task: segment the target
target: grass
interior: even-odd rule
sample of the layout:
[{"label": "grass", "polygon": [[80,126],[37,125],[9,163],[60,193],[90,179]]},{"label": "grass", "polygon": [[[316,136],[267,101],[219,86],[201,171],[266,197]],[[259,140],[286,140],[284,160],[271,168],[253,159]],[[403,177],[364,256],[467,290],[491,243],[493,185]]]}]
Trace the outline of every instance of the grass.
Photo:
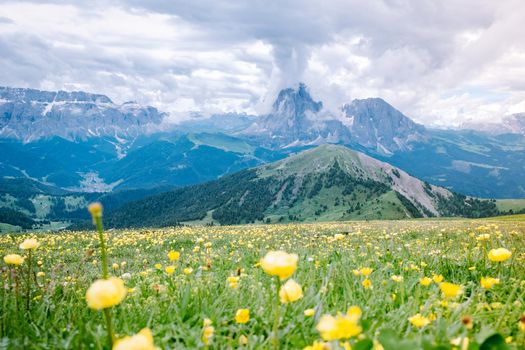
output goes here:
[{"label": "grass", "polygon": [[509,212],[507,211],[512,210],[515,212],[525,209],[525,199],[501,199],[496,201],[496,205],[498,209],[499,210],[503,212]]},{"label": "grass", "polygon": [[[271,250],[282,250],[299,255],[299,266],[292,278],[302,286],[303,299],[281,306],[279,332],[281,349],[301,349],[322,338],[315,328],[322,314],[344,313],[352,304],[362,308],[361,335],[347,340],[356,349],[370,349],[374,341],[376,350],[382,345],[385,350],[423,349],[422,341],[429,342],[424,349],[452,349],[451,341],[469,337],[471,344],[480,343],[494,332],[499,332],[508,341],[490,349],[524,349],[525,335],[518,322],[524,310],[525,285],[524,280],[525,220],[421,220],[353,222],[222,227],[192,227],[111,231],[106,233],[111,274],[123,278],[129,291],[123,302],[112,309],[113,325],[118,337],[134,334],[146,327],[151,329],[156,345],[163,349],[269,349],[271,345],[271,330],[274,324],[274,280],[258,266],[259,259]],[[0,327],[0,347],[10,349],[107,349],[106,335],[102,313],[86,307],[85,292],[101,272],[99,245],[96,232],[0,235],[0,257],[12,253],[24,254],[17,246],[27,237],[35,237],[42,245],[32,254],[39,263],[33,272],[43,272],[45,276],[31,278],[39,284],[31,292],[31,306],[28,312],[16,304],[16,296],[10,268],[3,264],[1,277],[4,287],[0,292],[2,311]],[[436,282],[427,287],[420,284],[419,279],[441,274],[446,281],[461,285],[464,293],[456,298],[444,299]],[[487,260],[488,249],[504,247],[512,251],[512,259],[500,264]],[[203,323],[206,318],[211,320],[215,331],[208,347],[202,341]],[[407,320],[418,312],[429,319],[431,324],[417,329]],[[480,286],[480,279],[484,276],[499,278],[501,282],[488,291]],[[250,309],[250,320],[245,324],[235,323],[235,312],[242,308]],[[366,277],[355,272],[365,266],[374,269],[368,278],[373,285],[367,289],[361,284]],[[181,252],[180,261],[170,262],[166,254],[172,249]],[[228,276],[240,276],[238,289],[229,288]],[[467,315],[474,321],[470,330],[462,322]],[[25,276],[25,264],[16,268],[17,277]],[[167,265],[175,265],[175,274],[169,275],[164,270]],[[316,309],[313,316],[304,316],[304,309]],[[188,276],[182,272],[187,266],[194,269]],[[402,282],[393,282],[392,275],[402,276]],[[332,342],[332,350],[341,346],[337,342]],[[26,285],[19,280],[19,286],[23,291]],[[243,336],[247,338],[247,344],[241,345]]]}]

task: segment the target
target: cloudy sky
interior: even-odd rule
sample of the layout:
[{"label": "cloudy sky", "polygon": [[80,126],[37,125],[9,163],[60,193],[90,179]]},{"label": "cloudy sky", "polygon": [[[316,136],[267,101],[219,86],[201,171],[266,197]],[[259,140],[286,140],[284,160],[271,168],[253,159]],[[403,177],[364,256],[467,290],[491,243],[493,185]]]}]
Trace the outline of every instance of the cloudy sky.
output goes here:
[{"label": "cloudy sky", "polygon": [[206,114],[222,111],[265,113],[280,88],[306,82],[315,99],[323,100],[327,109],[337,110],[338,106],[355,98],[381,97],[417,121],[428,125],[454,126],[469,121],[495,120],[507,114],[525,111],[525,0],[459,0],[455,1],[399,0],[368,1],[252,0],[225,1],[211,0],[153,0],[105,1],[41,0],[32,2],[0,0],[0,85],[56,90],[82,90],[106,94],[116,102],[133,100],[169,111],[173,119],[184,118],[190,110]]}]

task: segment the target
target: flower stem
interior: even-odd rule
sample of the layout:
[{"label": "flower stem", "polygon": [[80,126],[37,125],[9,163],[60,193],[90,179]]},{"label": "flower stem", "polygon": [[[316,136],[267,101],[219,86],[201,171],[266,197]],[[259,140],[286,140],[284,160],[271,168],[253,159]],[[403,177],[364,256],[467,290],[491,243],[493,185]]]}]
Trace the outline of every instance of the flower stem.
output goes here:
[{"label": "flower stem", "polygon": [[26,312],[29,312],[30,306],[31,288],[31,284],[32,264],[32,258],[31,249],[29,249],[28,252],[28,268],[27,272],[26,299]]},{"label": "flower stem", "polygon": [[273,335],[273,348],[274,350],[278,350],[279,348],[279,335],[278,335],[280,319],[280,308],[279,291],[281,286],[281,282],[279,277],[276,277],[276,292],[274,304],[274,314]]},{"label": "flower stem", "polygon": [[110,309],[106,308],[107,309],[103,309],[104,316],[106,324],[107,330],[108,341],[111,349],[113,346],[114,336],[113,332],[111,316]]},{"label": "flower stem", "polygon": [[100,216],[98,216],[94,218],[94,219],[97,231],[98,231],[101,250],[102,270],[103,278],[106,279],[108,278],[108,269],[107,254],[104,236],[103,230],[102,219]]}]

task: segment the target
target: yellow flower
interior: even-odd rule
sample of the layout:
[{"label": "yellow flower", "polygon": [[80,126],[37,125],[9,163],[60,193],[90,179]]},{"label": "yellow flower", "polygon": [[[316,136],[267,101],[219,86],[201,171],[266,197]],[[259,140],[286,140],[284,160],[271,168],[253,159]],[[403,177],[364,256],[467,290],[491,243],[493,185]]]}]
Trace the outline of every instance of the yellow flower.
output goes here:
[{"label": "yellow flower", "polygon": [[113,263],[112,266],[113,270],[118,270],[120,266],[119,264],[115,263]]},{"label": "yellow flower", "polygon": [[162,268],[162,264],[158,263],[154,265],[155,268],[160,270]]},{"label": "yellow flower", "polygon": [[399,283],[403,281],[403,276],[397,275],[393,275],[392,277],[391,275],[391,279],[395,282],[398,282]]},{"label": "yellow flower", "polygon": [[248,343],[248,339],[245,335],[241,335],[239,338],[239,341],[240,345],[247,345]]},{"label": "yellow flower", "polygon": [[361,274],[366,277],[368,277],[373,271],[373,269],[368,267],[364,267],[359,270],[360,274]]},{"label": "yellow flower", "polygon": [[246,323],[248,322],[250,318],[250,314],[249,309],[239,309],[236,311],[235,320],[236,322],[242,324]]},{"label": "yellow flower", "polygon": [[230,288],[234,289],[238,288],[238,284],[240,279],[240,277],[236,276],[229,276],[227,279],[228,284]]},{"label": "yellow flower", "polygon": [[208,326],[204,326],[202,334],[202,341],[205,345],[209,345],[209,344],[214,333],[214,327],[210,325],[206,325]]},{"label": "yellow flower", "polygon": [[361,333],[362,329],[358,324],[361,314],[361,310],[357,307],[351,307],[346,315],[340,314],[336,315],[335,317],[330,315],[322,315],[316,328],[319,332],[322,338],[326,341],[345,339],[355,336]]},{"label": "yellow flower", "polygon": [[186,267],[188,268],[184,268],[183,271],[184,274],[188,275],[192,274],[193,270],[191,267]]},{"label": "yellow flower", "polygon": [[169,259],[169,260],[174,261],[178,261],[180,257],[180,252],[171,250],[167,255]]},{"label": "yellow flower", "polygon": [[504,248],[499,248],[497,249],[493,249],[489,251],[488,256],[489,260],[493,261],[494,262],[503,262],[507,260],[511,257],[512,253],[508,250]]},{"label": "yellow flower", "polygon": [[154,342],[151,331],[147,328],[145,328],[135,335],[124,337],[116,342],[111,350],[153,350],[157,349],[154,344]]},{"label": "yellow flower", "polygon": [[24,258],[21,256],[17,254],[9,254],[5,256],[4,257],[4,262],[9,265],[20,265],[24,262]]},{"label": "yellow flower", "polygon": [[22,242],[19,247],[20,249],[25,250],[29,250],[27,249],[33,250],[37,249],[40,245],[36,239],[32,238],[31,239],[27,239]]},{"label": "yellow flower", "polygon": [[482,277],[480,283],[483,289],[488,289],[492,288],[495,285],[500,283],[500,280],[497,278],[486,277]]},{"label": "yellow flower", "polygon": [[165,271],[168,275],[172,275],[175,271],[176,267],[172,265],[165,267]]},{"label": "yellow flower", "polygon": [[307,346],[302,350],[327,350],[331,348],[329,343],[314,341],[313,345]]},{"label": "yellow flower", "polygon": [[287,278],[291,276],[297,269],[298,257],[296,254],[289,254],[283,251],[270,251],[262,258],[260,262],[261,266],[266,273],[273,276],[278,276],[282,280]]},{"label": "yellow flower", "polygon": [[363,288],[364,287],[366,289],[370,288],[372,285],[371,279],[370,281],[368,278],[362,281]]},{"label": "yellow flower", "polygon": [[413,325],[418,328],[421,328],[426,326],[431,322],[430,319],[427,318],[418,313],[419,314],[417,314],[413,316],[408,319],[411,323]]},{"label": "yellow flower", "polygon": [[460,285],[455,284],[447,282],[444,282],[440,284],[440,288],[443,294],[446,298],[453,298],[458,296],[463,293],[462,292],[462,286]]},{"label": "yellow flower", "polygon": [[37,274],[37,277],[44,277],[45,275],[45,273],[41,271],[40,270]]},{"label": "yellow flower", "polygon": [[290,279],[280,288],[279,293],[279,295],[281,303],[285,304],[291,302],[297,301],[303,297],[303,294],[301,286],[296,282],[292,279]]},{"label": "yellow flower", "polygon": [[469,346],[469,340],[467,337],[461,338],[463,337],[459,337],[452,340],[451,339],[451,344],[455,346],[460,348],[462,350],[467,350]]},{"label": "yellow flower", "polygon": [[91,203],[88,207],[88,210],[94,219],[95,218],[102,217],[103,208],[102,204],[98,202],[93,202],[95,203]]},{"label": "yellow flower", "polygon": [[100,279],[92,284],[87,291],[86,298],[88,306],[92,309],[105,309],[117,305],[125,298],[127,291],[122,280],[116,277],[112,277],[106,280]]},{"label": "yellow flower", "polygon": [[306,317],[310,317],[314,315],[315,313],[315,309],[312,308],[304,310],[304,314]]},{"label": "yellow flower", "polygon": [[424,277],[419,280],[419,281],[421,285],[427,287],[425,286],[429,286],[432,282],[432,279],[428,277]]},{"label": "yellow flower", "polygon": [[434,282],[438,284],[442,282],[444,278],[443,275],[439,275],[433,274],[433,277],[432,278]]}]

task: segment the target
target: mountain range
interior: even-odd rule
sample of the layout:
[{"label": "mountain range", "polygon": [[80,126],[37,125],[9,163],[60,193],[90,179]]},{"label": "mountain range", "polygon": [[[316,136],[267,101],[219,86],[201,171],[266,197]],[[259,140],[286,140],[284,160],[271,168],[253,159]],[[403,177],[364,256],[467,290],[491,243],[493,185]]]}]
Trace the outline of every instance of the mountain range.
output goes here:
[{"label": "mountain range", "polygon": [[[321,101],[316,101],[303,83],[294,88],[283,89],[277,96],[269,113],[260,116],[231,113],[203,117],[198,115],[177,124],[167,124],[167,114],[152,107],[130,102],[115,104],[107,96],[82,92],[53,92],[30,89],[0,87],[0,178],[7,180],[23,180],[65,192],[57,196],[79,196],[86,200],[99,197],[107,193],[124,193],[137,190],[133,200],[167,189],[202,184],[242,170],[274,162],[301,151],[325,144],[342,145],[399,168],[427,183],[470,196],[489,198],[525,198],[525,135],[524,130],[525,114],[518,114],[505,118],[496,132],[494,127],[471,126],[472,129],[450,130],[431,129],[417,123],[380,98],[357,99],[345,104],[336,112],[327,110]],[[0,208],[19,209],[12,197],[0,191]],[[34,193],[19,199],[27,205],[26,199],[39,209],[42,203],[35,198],[44,194]],[[39,215],[27,210],[26,215],[39,220],[58,219],[60,215]]]}]

